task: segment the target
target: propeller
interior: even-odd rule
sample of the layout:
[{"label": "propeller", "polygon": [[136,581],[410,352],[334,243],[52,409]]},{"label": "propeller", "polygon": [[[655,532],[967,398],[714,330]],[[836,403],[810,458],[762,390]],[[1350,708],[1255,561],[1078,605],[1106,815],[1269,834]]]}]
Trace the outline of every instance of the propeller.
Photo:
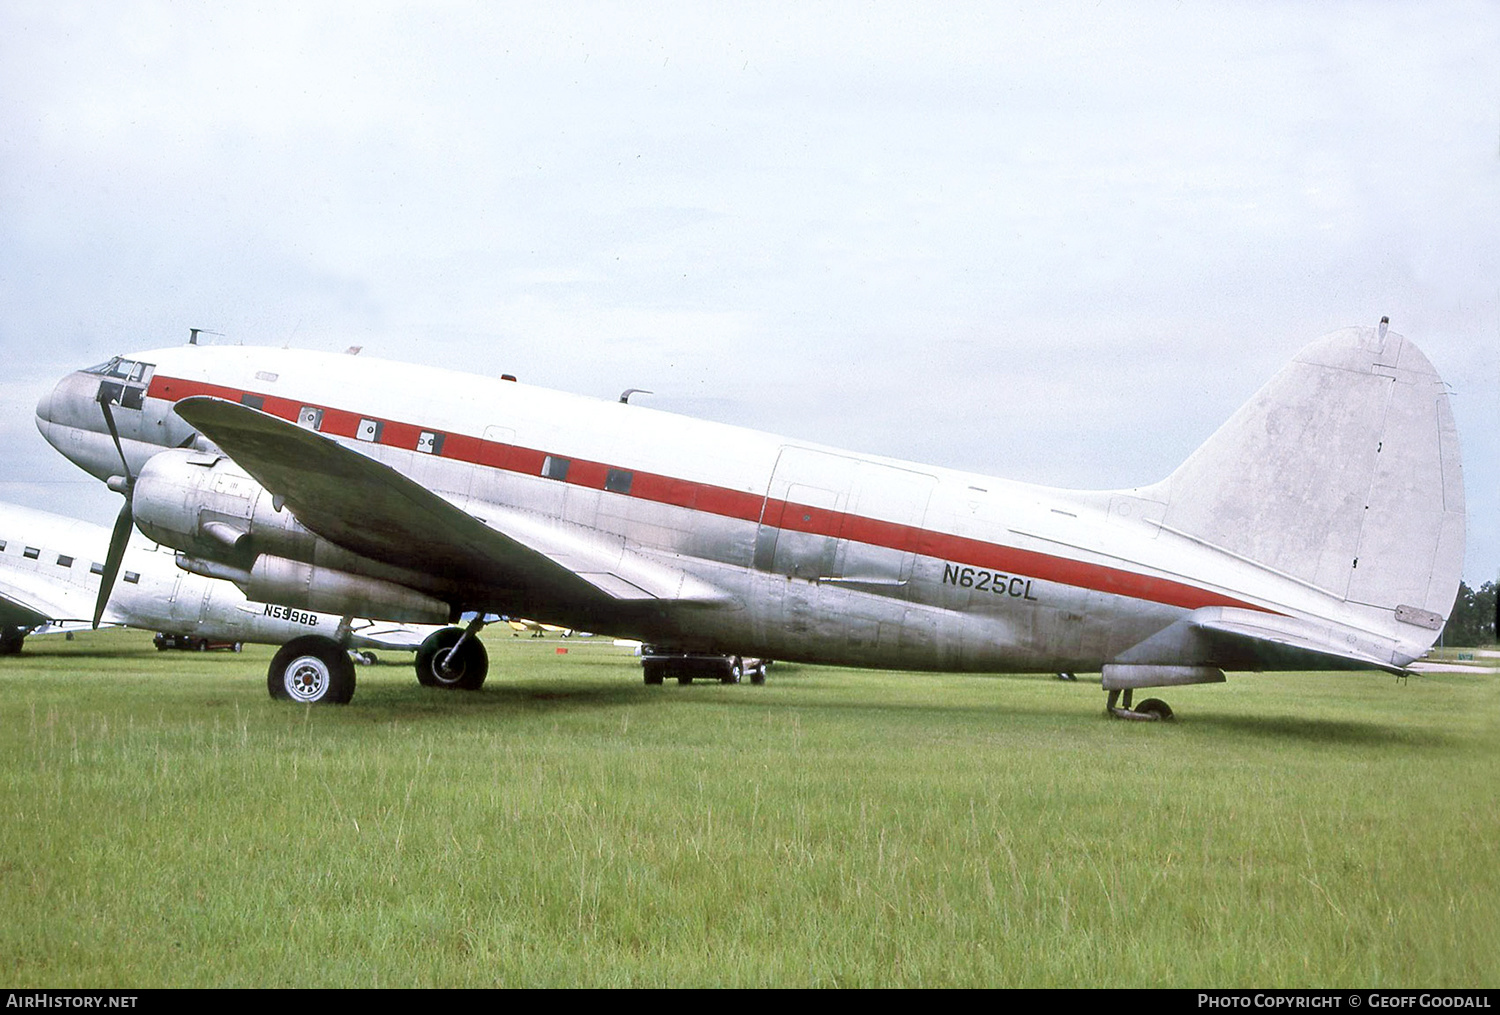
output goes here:
[{"label": "propeller", "polygon": [[135,480],[124,452],[110,405],[112,399],[101,386],[98,401],[107,427],[122,462],[123,476],[111,478],[109,486],[124,495],[125,502],[115,522],[103,571],[93,619],[93,627],[97,630],[116,580],[133,526],[133,489]]}]

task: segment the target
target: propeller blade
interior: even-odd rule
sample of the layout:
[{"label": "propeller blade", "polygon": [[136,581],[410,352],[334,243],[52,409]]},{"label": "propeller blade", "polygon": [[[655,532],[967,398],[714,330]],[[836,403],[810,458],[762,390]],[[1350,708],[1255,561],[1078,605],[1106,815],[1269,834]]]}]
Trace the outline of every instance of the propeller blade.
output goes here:
[{"label": "propeller blade", "polygon": [[102,387],[98,399],[106,424],[122,463],[123,473],[128,484],[133,482],[128,461],[125,455],[110,405],[110,400],[106,395]]},{"label": "propeller blade", "polygon": [[116,519],[103,571],[93,619],[93,628],[97,629],[110,597],[115,580],[118,574],[134,523],[131,501],[128,497]]}]

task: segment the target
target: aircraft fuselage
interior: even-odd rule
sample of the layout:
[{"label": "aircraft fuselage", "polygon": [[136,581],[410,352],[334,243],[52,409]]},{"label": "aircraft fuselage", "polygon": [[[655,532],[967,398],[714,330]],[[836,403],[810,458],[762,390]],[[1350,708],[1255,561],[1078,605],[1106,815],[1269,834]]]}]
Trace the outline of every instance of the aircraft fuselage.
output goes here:
[{"label": "aircraft fuselage", "polygon": [[1420,636],[1391,635],[1368,608],[1161,524],[1166,506],[1155,488],[1099,492],[1067,491],[830,448],[746,429],[464,373],[364,358],[262,348],[189,346],[128,355],[113,371],[72,373],[38,407],[38,428],[60,451],[101,479],[121,472],[119,454],[99,421],[97,399],[105,384],[125,452],[134,471],[163,447],[192,446],[196,434],[172,409],[183,398],[210,396],[239,403],[316,431],[386,465],[480,519],[495,510],[519,511],[543,524],[655,560],[724,592],[724,604],[711,606],[660,599],[603,608],[595,597],[535,599],[526,589],[488,590],[455,605],[706,651],[838,664],[980,672],[1096,670],[1196,610],[1215,607],[1314,622],[1363,654],[1400,666],[1426,649]]}]

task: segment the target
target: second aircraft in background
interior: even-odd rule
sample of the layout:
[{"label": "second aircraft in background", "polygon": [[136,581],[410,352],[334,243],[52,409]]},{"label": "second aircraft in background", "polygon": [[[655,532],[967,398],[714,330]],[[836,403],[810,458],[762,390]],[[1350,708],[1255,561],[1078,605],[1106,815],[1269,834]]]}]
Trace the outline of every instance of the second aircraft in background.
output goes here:
[{"label": "second aircraft in background", "polygon": [[[204,577],[176,567],[174,551],[137,534],[131,538],[120,568],[119,579],[99,621],[104,624],[129,626],[159,632],[190,644],[250,642],[279,645],[308,634],[333,634],[341,617],[274,603],[252,601],[230,582]],[[0,502],[0,655],[19,652],[27,635],[86,628],[94,611],[110,539],[109,529],[88,522]],[[424,641],[444,629],[438,626],[355,620],[350,623],[349,648],[364,655],[375,649],[419,652]]]}]

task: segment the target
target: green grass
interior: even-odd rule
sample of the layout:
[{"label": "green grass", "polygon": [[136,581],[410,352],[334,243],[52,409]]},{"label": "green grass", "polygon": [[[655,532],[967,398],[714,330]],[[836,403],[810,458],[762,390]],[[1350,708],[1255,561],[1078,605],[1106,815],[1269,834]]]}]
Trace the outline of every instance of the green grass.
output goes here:
[{"label": "green grass", "polygon": [[1500,986],[1500,676],[1439,673],[1401,683],[1379,674],[1237,675],[1224,685],[1169,690],[1175,724],[1107,721],[1099,687],[1031,677],[954,677],[777,666],[766,686],[643,686],[634,660],[605,641],[491,637],[491,683],[472,695],[419,688],[408,666],[361,667],[353,705],[312,709],[270,701],[264,689],[268,647],[237,654],[155,653],[144,634],[105,631],[73,640],[36,639],[0,665],[0,977],[13,986],[977,985],[984,986]]}]

